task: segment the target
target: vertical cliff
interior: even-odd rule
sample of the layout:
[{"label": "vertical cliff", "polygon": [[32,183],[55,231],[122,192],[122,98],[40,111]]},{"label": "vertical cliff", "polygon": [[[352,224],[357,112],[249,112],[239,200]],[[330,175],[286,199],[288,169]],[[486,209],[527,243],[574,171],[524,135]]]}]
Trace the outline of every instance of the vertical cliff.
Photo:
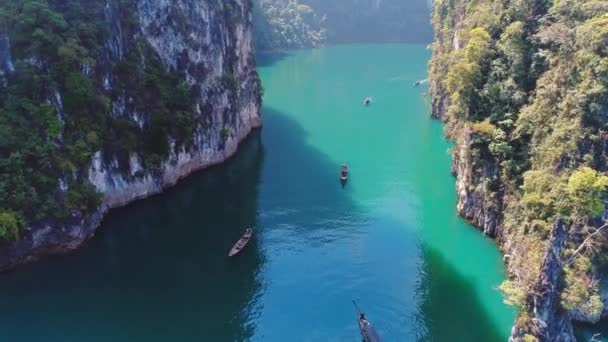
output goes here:
[{"label": "vertical cliff", "polygon": [[604,1],[557,1],[439,0],[434,3],[433,24],[435,31],[432,59],[429,68],[433,116],[444,121],[447,137],[454,141],[453,172],[457,178],[458,212],[489,236],[496,238],[505,257],[510,278],[501,285],[506,302],[522,308],[513,330],[512,340],[573,341],[571,319],[595,323],[606,310],[601,299],[598,272],[605,263],[605,199],[608,183],[605,152],[608,99],[608,69],[599,66],[608,64],[606,45],[608,37],[608,4]]},{"label": "vertical cliff", "polygon": [[[32,134],[46,148],[43,152],[22,143],[4,147],[0,141],[0,167],[13,160],[20,149],[29,153],[40,153],[32,162],[48,156],[52,159],[36,173],[20,169],[0,170],[14,178],[25,174],[23,184],[0,178],[0,187],[33,189],[41,199],[39,208],[31,208],[6,198],[0,199],[0,211],[16,217],[20,228],[15,238],[0,239],[0,271],[44,253],[73,249],[92,236],[107,210],[159,192],[196,170],[221,162],[235,153],[238,144],[252,129],[261,125],[260,111],[261,93],[252,46],[252,11],[250,0],[171,1],[159,0],[92,0],[85,3],[74,1],[20,1],[3,6],[2,10],[14,18],[0,37],[0,64],[6,92],[0,112],[0,128],[20,125],[43,126],[39,134]],[[40,108],[48,115],[42,125],[35,121],[16,123],[10,115],[11,111],[29,115]],[[16,131],[15,141],[25,138],[30,130]],[[49,36],[38,40],[37,29],[47,30]],[[26,178],[45,179],[44,186],[39,186]],[[45,75],[45,80],[38,85],[36,75]],[[14,102],[34,104],[28,107]]]}]

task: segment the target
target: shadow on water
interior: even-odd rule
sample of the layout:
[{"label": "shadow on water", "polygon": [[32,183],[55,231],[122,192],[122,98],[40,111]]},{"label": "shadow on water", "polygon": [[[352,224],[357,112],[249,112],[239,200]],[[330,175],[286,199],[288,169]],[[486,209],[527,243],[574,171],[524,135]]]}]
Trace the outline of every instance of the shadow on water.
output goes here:
[{"label": "shadow on water", "polygon": [[491,319],[481,304],[479,296],[475,292],[473,284],[450,266],[450,262],[444,258],[442,254],[426,246],[422,246],[422,253],[424,260],[424,264],[421,268],[417,294],[420,304],[419,311],[414,320],[420,323],[414,326],[424,328],[416,331],[417,341],[452,341],[456,340],[469,341],[503,341],[504,337]]},{"label": "shadow on water", "polygon": [[[356,325],[352,323],[353,313],[351,298],[360,299],[386,341],[430,340],[435,341],[502,341],[501,335],[483,306],[470,281],[462,275],[440,254],[427,247],[420,248],[414,229],[404,227],[416,223],[399,221],[389,217],[370,217],[370,213],[355,203],[350,193],[357,187],[356,171],[343,189],[338,178],[340,164],[307,143],[308,133],[299,123],[277,109],[265,107],[264,143],[272,143],[272,150],[266,154],[262,179],[264,185],[260,202],[267,212],[259,219],[265,226],[264,246],[272,245],[273,269],[269,275],[274,283],[288,282],[289,286],[271,286],[265,293],[265,311],[260,323],[263,339],[256,336],[255,341],[274,341],[285,335],[298,336],[304,341],[349,341],[358,335]],[[299,308],[286,315],[284,307]],[[414,321],[408,312],[419,312]],[[408,289],[418,283],[421,289]],[[313,247],[301,250],[302,246]]]},{"label": "shadow on water", "polygon": [[[340,164],[332,161],[328,156],[307,143],[307,132],[294,120],[287,115],[273,108],[265,107],[264,112],[265,125],[263,135],[264,142],[272,145],[272,149],[265,161],[262,179],[264,188],[262,200],[265,211],[262,218],[279,217],[289,218],[289,226],[298,234],[293,238],[307,238],[309,244],[315,245],[331,241],[335,236],[342,236],[343,230],[358,224],[363,219],[361,209],[356,207],[350,197],[350,193],[356,185],[353,181],[342,186],[339,178]],[[309,235],[317,235],[315,239],[309,239]],[[319,235],[314,232],[319,229],[323,231]],[[340,230],[338,234],[333,234],[335,228]]]},{"label": "shadow on water", "polygon": [[[356,324],[356,317],[351,300],[355,298],[361,299],[366,310],[373,311],[372,306],[385,307],[386,302],[374,302],[377,287],[384,279],[369,277],[374,271],[382,272],[382,268],[368,258],[370,252],[369,231],[365,210],[357,206],[350,195],[356,186],[356,177],[343,188],[339,180],[340,165],[320,150],[310,145],[308,132],[289,114],[268,106],[264,110],[263,141],[271,147],[266,156],[263,171],[260,203],[263,209],[260,219],[264,226],[264,251],[270,258],[264,273],[269,283],[264,292],[264,309],[259,322],[259,333],[254,337],[253,341],[283,341],[287,335],[294,341],[354,341],[360,336]],[[386,319],[380,315],[374,315],[379,320]],[[395,309],[393,302],[388,311]],[[374,270],[368,269],[370,265],[376,266]],[[371,253],[376,257],[375,248]],[[376,286],[365,286],[372,283]],[[398,331],[391,332],[398,335]]]},{"label": "shadow on water", "polygon": [[262,289],[258,273],[265,260],[259,250],[259,242],[254,238],[246,250],[232,260],[227,257],[227,253],[246,227],[256,225],[258,186],[264,156],[260,132],[256,132],[241,145],[239,153],[227,163],[192,176],[161,196],[157,196],[111,212],[104,221],[99,234],[81,249],[69,255],[51,258],[25,267],[13,273],[0,276],[0,329],[5,340],[24,341],[58,340],[65,341],[170,341],[225,341],[246,340],[254,334],[254,327],[249,320],[256,308],[257,299]]},{"label": "shadow on water", "polygon": [[595,341],[608,342],[608,319],[604,318],[596,324],[580,323],[575,323],[574,326],[575,336],[578,341],[583,342],[592,341],[595,334]]},{"label": "shadow on water", "polygon": [[274,65],[274,64],[286,59],[292,55],[291,53],[283,51],[265,51],[256,53],[256,61],[258,67],[269,67]]},{"label": "shadow on water", "polygon": [[[244,142],[236,156],[225,164],[194,175],[166,193],[111,212],[96,237],[75,253],[48,259],[0,276],[0,330],[7,341],[182,341],[284,341],[286,336],[309,341],[354,341],[358,336],[351,299],[360,298],[387,341],[416,340],[415,331],[424,332],[433,340],[473,340],[494,341],[496,336],[479,302],[467,280],[460,277],[440,255],[429,249],[416,250],[412,230],[403,230],[402,223],[384,218],[369,218],[365,210],[354,203],[351,193],[357,186],[356,169],[344,189],[339,182],[339,164],[308,143],[306,130],[287,115],[271,108],[264,108],[265,127]],[[250,245],[233,260],[225,255],[247,226],[257,226],[258,230]],[[411,254],[421,253],[423,272],[407,272],[402,263],[394,263],[395,256],[403,257],[408,248]],[[405,292],[401,279],[419,281],[423,298],[408,298],[415,293]],[[415,305],[419,303],[417,324],[403,314],[414,310],[404,305]],[[384,234],[389,231],[409,231],[396,236]]]}]

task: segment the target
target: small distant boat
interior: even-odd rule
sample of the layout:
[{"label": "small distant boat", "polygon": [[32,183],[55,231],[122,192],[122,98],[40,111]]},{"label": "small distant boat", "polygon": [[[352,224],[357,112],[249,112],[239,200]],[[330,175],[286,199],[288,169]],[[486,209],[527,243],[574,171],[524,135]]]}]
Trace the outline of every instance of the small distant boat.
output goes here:
[{"label": "small distant boat", "polygon": [[365,105],[367,106],[371,104],[372,100],[372,98],[371,97],[367,97],[366,99],[365,97],[364,104]]},{"label": "small distant boat", "polygon": [[253,230],[249,228],[250,229],[247,229],[243,236],[237,241],[231,250],[229,254],[230,258],[231,257],[241,252],[251,239],[253,232]]},{"label": "small distant boat", "polygon": [[423,80],[417,80],[414,85],[414,87],[417,87],[426,82],[428,81],[425,79]]},{"label": "small distant boat", "polygon": [[346,164],[342,164],[341,168],[340,177],[341,181],[343,182],[347,181],[349,173],[348,165]]},{"label": "small distant boat", "polygon": [[364,342],[379,342],[381,341],[379,336],[374,328],[365,316],[364,312],[361,312],[358,306],[354,300],[353,302],[359,313],[358,324],[359,322],[359,328]]}]

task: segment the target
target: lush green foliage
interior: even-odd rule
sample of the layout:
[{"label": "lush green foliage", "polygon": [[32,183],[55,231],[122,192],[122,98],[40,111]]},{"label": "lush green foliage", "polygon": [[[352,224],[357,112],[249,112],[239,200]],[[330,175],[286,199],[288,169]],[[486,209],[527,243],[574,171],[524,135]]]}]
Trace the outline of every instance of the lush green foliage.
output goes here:
[{"label": "lush green foliage", "polygon": [[[499,169],[501,183],[494,188],[483,187],[484,207],[504,208],[502,234],[518,253],[511,255],[510,264],[514,277],[502,286],[509,303],[517,304],[538,279],[540,265],[553,224],[559,215],[572,224],[564,259],[574,256],[574,261],[565,268],[566,284],[561,303],[565,308],[577,313],[577,317],[597,317],[603,306],[598,296],[598,283],[593,281],[594,264],[603,248],[585,248],[578,256],[572,254],[598,223],[599,216],[605,211],[604,199],[608,184],[607,170],[608,82],[608,0],[509,1],[487,0],[466,1],[436,0],[433,18],[436,34],[430,70],[433,94],[447,96],[447,134],[459,144],[472,141],[470,157],[472,165],[485,165],[473,168],[471,179],[480,184],[494,181],[496,176],[487,170]],[[591,237],[600,245],[601,233]]]},{"label": "lush green foliage", "polygon": [[[106,158],[117,158],[119,168],[127,169],[130,153],[137,152],[148,170],[161,164],[170,151],[168,137],[174,137],[177,146],[189,145],[194,127],[192,89],[182,83],[183,77],[177,72],[168,72],[147,43],[142,40],[128,41],[127,53],[118,64],[99,58],[110,33],[104,18],[104,2],[93,0],[17,0],[1,3],[0,17],[5,25],[0,33],[10,36],[12,54],[15,60],[15,70],[0,81],[0,193],[0,212],[5,220],[0,238],[16,238],[15,228],[44,219],[63,220],[75,213],[91,211],[99,206],[100,196],[87,180],[87,169],[93,154],[102,150]],[[118,10],[125,37],[138,28],[132,13],[136,13],[133,2],[121,1]],[[141,126],[124,116],[124,112],[141,114],[145,124]],[[111,103],[121,103],[121,98],[125,111],[113,110]],[[104,87],[105,77],[112,83],[112,88]],[[17,225],[8,221],[8,216],[16,218]]]},{"label": "lush green foliage", "polygon": [[254,14],[256,45],[258,49],[265,50],[297,48],[317,46],[325,42],[326,36],[325,19],[317,14],[311,7],[297,0],[257,0],[254,4]]},{"label": "lush green foliage", "polygon": [[589,258],[583,256],[576,259],[574,265],[565,268],[565,275],[566,289],[563,291],[561,304],[565,309],[573,311],[581,311],[584,315],[588,317],[593,321],[598,320],[602,312],[603,306],[601,299],[597,291],[597,282],[587,275],[591,270],[591,262]]},{"label": "lush green foliage", "polygon": [[598,175],[597,171],[586,166],[579,169],[572,174],[568,180],[567,189],[572,206],[578,216],[596,217],[604,212],[604,205],[602,197],[608,186],[608,177],[603,175]]},{"label": "lush green foliage", "polygon": [[512,281],[508,280],[500,284],[499,288],[505,296],[504,301],[505,304],[515,306],[521,306],[524,302],[526,295],[525,291],[520,287]]},{"label": "lush green foliage", "polygon": [[[73,6],[74,15],[83,25],[71,26],[64,16],[55,11],[46,1],[15,1],[1,7],[8,24],[16,70],[6,80],[7,87],[0,92],[0,181],[0,211],[9,211],[28,221],[33,221],[48,217],[66,218],[75,207],[87,206],[88,211],[98,204],[98,196],[83,180],[84,175],[78,169],[94,150],[99,148],[99,134],[104,112],[107,108],[107,99],[94,92],[91,80],[80,73],[81,65],[89,65],[93,59],[91,55],[98,47],[96,38],[101,29],[93,24],[85,25],[90,19],[90,13],[70,1],[64,6]],[[62,107],[74,114],[64,121],[53,102],[55,92],[64,93]],[[59,178],[65,179],[69,190],[65,192],[57,192]],[[79,127],[70,131],[74,134],[63,134],[64,129]]]},{"label": "lush green foliage", "polygon": [[403,41],[428,43],[431,38],[431,29],[428,23],[427,0],[414,0],[410,1],[394,0],[375,1],[371,0],[254,0],[254,14],[256,45],[259,50],[266,50],[310,47],[321,45],[325,42],[335,43],[356,42],[386,42]]},{"label": "lush green foliage", "polygon": [[430,43],[432,36],[432,31],[428,22],[429,0],[381,0],[299,0],[310,6],[320,15],[326,17],[327,37],[329,42],[334,43],[372,42],[392,42],[401,41],[423,43]]},{"label": "lush green foliage", "polygon": [[0,215],[0,239],[15,239],[18,237],[19,231],[21,227],[21,223],[15,214],[11,212],[2,212]]}]

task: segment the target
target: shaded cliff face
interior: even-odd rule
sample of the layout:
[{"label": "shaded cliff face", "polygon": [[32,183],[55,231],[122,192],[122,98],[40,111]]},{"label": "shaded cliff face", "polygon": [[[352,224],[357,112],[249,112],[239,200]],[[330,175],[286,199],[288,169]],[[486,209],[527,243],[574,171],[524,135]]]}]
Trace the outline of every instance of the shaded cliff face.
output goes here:
[{"label": "shaded cliff face", "polygon": [[[81,58],[75,68],[76,77],[91,85],[103,109],[95,116],[104,123],[93,127],[84,141],[91,143],[82,148],[87,159],[70,162],[71,170],[57,167],[48,172],[57,178],[50,197],[65,198],[74,189],[91,186],[100,194],[99,200],[89,209],[68,208],[68,216],[31,218],[26,210],[22,210],[25,224],[16,241],[0,240],[0,271],[44,253],[71,250],[92,236],[107,210],[159,192],[196,170],[221,162],[236,152],[238,144],[252,129],[261,125],[260,110],[261,94],[252,47],[251,6],[249,0],[180,1],[148,0],[117,1],[111,0],[90,1],[90,16],[83,22],[99,29],[95,41],[87,45],[80,36],[81,45],[88,48],[88,58]],[[55,74],[55,65],[50,57],[47,65],[43,57],[21,47],[21,43],[12,47],[10,37],[22,40],[28,31],[22,27],[9,25],[8,34],[0,35],[0,71],[7,75],[4,80],[11,88],[27,70]],[[47,143],[70,150],[75,132],[81,127],[74,117],[82,115],[74,105],[71,89],[62,87],[62,78],[58,74],[56,84],[45,87],[46,99],[41,101],[50,104],[59,124],[57,136]],[[71,6],[77,4],[50,1],[51,9],[67,22],[74,21]],[[27,8],[14,4],[12,10],[21,15],[28,15]],[[61,25],[65,32],[65,49],[69,48],[70,33]],[[58,56],[67,53],[60,49]]]}]

